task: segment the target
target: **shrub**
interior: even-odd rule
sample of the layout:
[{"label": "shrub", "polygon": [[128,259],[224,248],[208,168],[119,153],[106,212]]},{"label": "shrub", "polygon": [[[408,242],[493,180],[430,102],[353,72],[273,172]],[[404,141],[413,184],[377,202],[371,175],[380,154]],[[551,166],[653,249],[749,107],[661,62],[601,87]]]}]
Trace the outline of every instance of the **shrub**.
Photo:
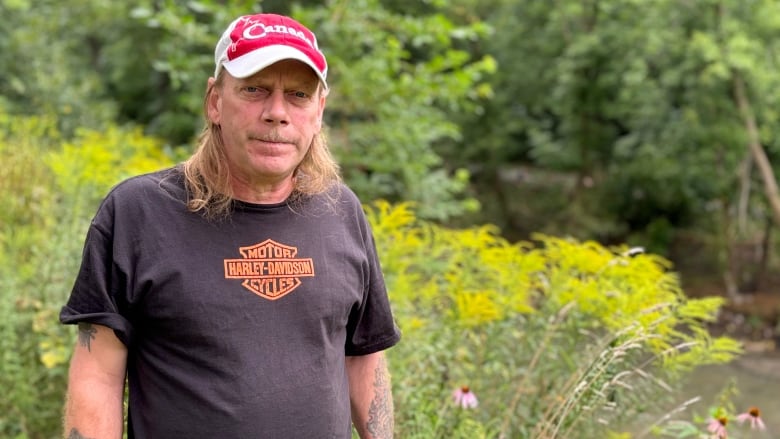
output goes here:
[{"label": "shrub", "polygon": [[[739,343],[726,337],[711,338],[705,324],[714,319],[722,301],[718,298],[686,299],[668,260],[624,247],[607,248],[598,244],[540,235],[531,242],[508,243],[490,225],[455,231],[416,219],[410,204],[390,205],[379,201],[367,209],[375,234],[395,312],[404,336],[401,343],[389,351],[396,401],[398,438],[602,438],[618,431],[656,408],[687,373],[701,365],[727,362],[740,352]],[[459,408],[450,401],[452,393],[461,394],[467,389],[479,398],[478,410]]]}]

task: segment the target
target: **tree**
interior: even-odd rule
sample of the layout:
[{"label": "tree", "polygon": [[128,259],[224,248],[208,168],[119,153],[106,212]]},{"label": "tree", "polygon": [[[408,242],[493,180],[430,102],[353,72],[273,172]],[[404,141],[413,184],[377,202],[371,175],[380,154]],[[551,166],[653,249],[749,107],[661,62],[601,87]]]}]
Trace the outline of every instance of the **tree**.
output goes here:
[{"label": "tree", "polygon": [[[778,145],[765,127],[777,123],[777,45],[771,36],[777,33],[780,15],[776,1],[665,1],[603,0],[559,3],[552,9],[547,2],[495,0],[489,3],[460,0],[496,30],[477,50],[495,55],[500,69],[490,82],[497,96],[484,102],[484,118],[460,120],[465,137],[441,150],[446,159],[461,164],[471,163],[483,193],[496,195],[489,212],[508,218],[501,225],[526,235],[538,230],[611,242],[633,241],[669,255],[677,232],[687,228],[708,229],[722,241],[714,255],[731,252],[736,217],[743,226],[752,224],[753,236],[762,235],[768,208],[776,196],[771,162]],[[759,163],[767,197],[752,196],[750,169]]]},{"label": "tree", "polygon": [[480,22],[458,27],[441,12],[415,16],[391,12],[375,0],[333,1],[323,8],[297,9],[292,12],[318,31],[318,36],[329,60],[329,79],[333,90],[328,101],[327,122],[333,150],[339,157],[346,180],[365,199],[411,200],[420,206],[419,214],[426,218],[445,219],[474,206],[473,201],[462,197],[469,176],[465,170],[446,166],[432,146],[441,141],[460,138],[460,130],[451,117],[453,112],[468,111],[470,99],[477,93],[487,93],[488,89],[480,85],[494,68],[493,60],[488,56],[474,58],[461,46],[484,36],[488,29]]},{"label": "tree", "polygon": [[112,101],[98,99],[105,92],[104,83],[97,68],[98,58],[91,35],[105,34],[103,25],[106,17],[116,17],[117,2],[80,2],[73,4],[47,0],[33,2],[24,0],[1,0],[0,5],[0,63],[4,78],[0,83],[0,104],[13,114],[30,115],[58,115],[58,122],[65,135],[74,132],[77,127],[86,126],[95,127],[111,120],[116,114]]}]

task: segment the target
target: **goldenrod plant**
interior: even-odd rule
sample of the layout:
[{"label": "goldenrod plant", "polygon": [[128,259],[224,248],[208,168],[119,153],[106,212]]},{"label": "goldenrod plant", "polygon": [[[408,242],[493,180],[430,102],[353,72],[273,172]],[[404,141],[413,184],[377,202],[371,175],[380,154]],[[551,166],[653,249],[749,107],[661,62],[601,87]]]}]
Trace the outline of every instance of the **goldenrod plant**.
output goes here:
[{"label": "goldenrod plant", "polygon": [[[509,243],[491,226],[452,230],[416,218],[413,205],[378,202],[367,207],[382,260],[391,297],[404,341],[390,351],[396,402],[398,438],[584,438],[633,437],[629,432],[659,432],[651,427],[673,418],[650,416],[675,407],[674,392],[686,375],[698,366],[728,362],[741,352],[741,345],[731,338],[710,336],[706,325],[715,319],[723,300],[719,298],[687,298],[669,260],[625,246],[607,247],[597,243],[540,235],[527,242]],[[646,419],[646,425],[635,428],[638,419]]]},{"label": "goldenrod plant", "polygon": [[0,402],[0,437],[20,439],[54,438],[60,436],[62,408],[68,361],[75,338],[74,328],[66,328],[58,323],[58,314],[72,286],[87,227],[101,197],[124,176],[151,171],[173,163],[172,159],[161,152],[164,148],[159,141],[143,135],[140,130],[108,126],[103,130],[79,130],[76,135],[66,139],[60,133],[57,119],[52,117],[10,115],[0,110],[0,156],[4,157],[0,171],[0,263],[0,346],[2,353],[0,364],[0,387],[4,392]]}]

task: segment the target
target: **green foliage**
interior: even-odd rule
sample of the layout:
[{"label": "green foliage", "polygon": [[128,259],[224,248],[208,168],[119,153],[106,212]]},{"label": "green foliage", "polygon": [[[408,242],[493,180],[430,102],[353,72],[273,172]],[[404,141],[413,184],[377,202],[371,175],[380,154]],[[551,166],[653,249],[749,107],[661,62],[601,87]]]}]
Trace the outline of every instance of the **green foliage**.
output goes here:
[{"label": "green foliage", "polygon": [[[553,438],[560,437],[605,437],[635,419],[639,415],[664,406],[653,406],[671,398],[671,390],[689,372],[702,365],[729,362],[742,348],[733,339],[709,336],[705,324],[713,320],[723,301],[717,298],[690,299],[685,297],[668,260],[653,254],[633,254],[626,246],[608,248],[592,241],[582,242],[542,235],[532,242],[509,243],[488,226],[465,229],[447,229],[417,219],[409,205],[391,205],[380,201],[368,209],[398,322],[404,334],[402,343],[390,351],[400,437],[424,438],[517,437]],[[462,410],[451,403],[450,392],[466,384],[480,399],[479,410]]]},{"label": "green foliage", "polygon": [[[460,118],[464,140],[440,151],[452,165],[471,164],[487,215],[481,217],[526,237],[544,228],[552,234],[569,233],[606,242],[632,241],[667,253],[675,234],[658,234],[659,221],[666,221],[674,229],[703,228],[718,235],[720,221],[734,216],[743,185],[737,180],[746,167],[750,173],[744,121],[737,110],[732,89],[735,73],[745,78],[764,146],[772,159],[778,154],[777,136],[770,134],[778,121],[778,46],[775,40],[780,14],[777,3],[772,0],[700,2],[614,0],[558,3],[552,9],[546,1],[458,1],[461,10],[478,15],[496,31],[474,50],[495,56],[500,69],[488,79],[492,89],[502,91],[482,104],[484,118]],[[556,190],[557,179],[546,180],[539,186],[501,178],[503,170],[520,163],[539,172],[568,173],[575,184]],[[761,204],[751,197],[751,218],[761,217]],[[760,186],[751,181],[753,193]]]},{"label": "green foliage", "polygon": [[[260,2],[251,0],[231,1],[205,0],[181,2],[169,1],[142,1],[126,5],[127,15],[117,24],[127,29],[127,33],[119,33],[109,42],[106,49],[111,51],[106,68],[110,78],[110,85],[117,95],[124,117],[144,125],[148,133],[166,139],[171,145],[181,145],[191,142],[202,127],[203,96],[207,79],[214,73],[214,47],[222,32],[235,17],[260,10]],[[122,56],[126,52],[140,52],[141,64],[134,58]]]},{"label": "green foliage", "polygon": [[5,18],[0,25],[0,65],[7,76],[0,86],[0,95],[11,104],[14,113],[28,114],[57,113],[63,130],[69,134],[78,127],[97,128],[110,121],[140,123],[152,134],[164,138],[173,146],[190,142],[201,129],[202,98],[206,80],[213,71],[213,50],[217,39],[229,21],[239,14],[260,10],[258,1],[223,1],[207,0],[182,2],[170,1],[111,2],[100,0],[81,1],[76,4],[46,0],[32,2],[7,0],[0,2],[0,14]]},{"label": "green foliage", "polygon": [[[460,26],[446,17],[444,4],[431,4],[424,14],[414,15],[387,11],[378,0],[364,0],[355,2],[337,1],[307,7],[268,2],[269,12],[288,12],[316,31],[329,60],[332,92],[327,120],[334,150],[342,161],[345,178],[362,198],[410,199],[420,203],[423,217],[445,219],[476,208],[477,201],[464,195],[470,177],[465,167],[448,167],[433,149],[437,143],[459,138],[461,131],[450,115],[455,112],[472,112],[471,101],[491,94],[485,79],[497,68],[491,56],[472,57],[468,48],[487,35],[488,27],[477,20]],[[191,143],[201,129],[203,94],[207,78],[213,74],[213,46],[226,25],[237,15],[261,11],[262,2],[205,0],[182,2],[171,1],[111,2],[89,0],[76,6],[46,1],[34,10],[27,2],[3,2],[9,15],[21,21],[21,27],[0,26],[0,36],[12,56],[0,56],[0,66],[7,62],[9,80],[0,90],[17,112],[32,112],[42,108],[53,114],[68,114],[59,121],[66,124],[68,136],[79,126],[96,128],[109,120],[144,125],[145,132],[165,139],[168,144],[176,146]],[[25,80],[30,77],[40,78],[32,84]],[[56,74],[51,74],[50,64],[56,66]]]},{"label": "green foliage", "polygon": [[0,437],[27,439],[58,437],[67,370],[66,365],[75,335],[58,323],[58,313],[67,296],[80,260],[81,246],[89,220],[102,196],[121,178],[171,165],[172,161],[163,153],[160,141],[142,136],[139,129],[126,129],[110,126],[100,131],[80,130],[72,140],[65,140],[57,128],[60,124],[53,118],[12,116],[0,111],[0,153],[4,158],[4,165],[0,171],[0,203],[5,207],[0,214],[0,312],[4,317],[0,324],[0,346],[3,356],[0,366],[0,387],[6,390],[0,405]]},{"label": "green foliage", "polygon": [[123,15],[116,12],[118,2],[106,2],[100,1],[69,3],[50,0],[31,1],[17,0],[0,0],[0,16],[4,17],[0,24],[0,68],[4,73],[4,79],[0,84],[0,103],[5,102],[12,114],[40,115],[58,114],[57,122],[61,131],[69,133],[79,126],[96,127],[112,119],[115,114],[114,102],[98,98],[106,91],[98,66],[102,55],[97,50],[94,37],[102,37],[110,33],[104,29],[113,29],[112,23],[106,23],[107,16],[117,20]]},{"label": "green foliage", "polygon": [[317,30],[320,43],[329,59],[329,80],[333,85],[326,115],[333,150],[338,155],[347,181],[364,200],[382,198],[416,201],[420,207],[419,214],[427,218],[445,219],[475,207],[475,200],[465,199],[462,194],[468,182],[467,170],[447,167],[433,148],[436,143],[460,138],[459,127],[449,118],[453,111],[470,111],[470,100],[490,91],[481,85],[496,66],[492,57],[473,58],[464,47],[486,36],[487,28],[480,22],[459,27],[440,12],[417,16],[387,11],[377,0],[332,1],[324,8],[294,11],[294,15]]}]

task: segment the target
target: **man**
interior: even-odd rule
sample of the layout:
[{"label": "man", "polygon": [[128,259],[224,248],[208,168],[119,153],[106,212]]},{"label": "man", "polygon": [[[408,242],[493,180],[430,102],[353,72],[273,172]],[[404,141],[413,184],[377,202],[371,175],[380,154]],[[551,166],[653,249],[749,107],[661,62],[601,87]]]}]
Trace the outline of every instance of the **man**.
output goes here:
[{"label": "man", "polygon": [[183,165],[121,182],[104,199],[87,234],[82,264],[70,297],[59,318],[63,323],[79,325],[78,338],[71,362],[64,425],[66,438],[121,438],[123,429],[123,390],[127,378],[129,400],[127,427],[128,438],[350,438],[352,423],[362,438],[392,438],[393,412],[390,382],[383,352],[401,338],[393,320],[372,236],[356,196],[339,181],[338,170],[320,133],[327,94],[327,64],[313,33],[289,17],[260,14],[237,18],[222,35],[215,50],[216,72],[209,80],[204,106],[207,122],[196,152]]}]

